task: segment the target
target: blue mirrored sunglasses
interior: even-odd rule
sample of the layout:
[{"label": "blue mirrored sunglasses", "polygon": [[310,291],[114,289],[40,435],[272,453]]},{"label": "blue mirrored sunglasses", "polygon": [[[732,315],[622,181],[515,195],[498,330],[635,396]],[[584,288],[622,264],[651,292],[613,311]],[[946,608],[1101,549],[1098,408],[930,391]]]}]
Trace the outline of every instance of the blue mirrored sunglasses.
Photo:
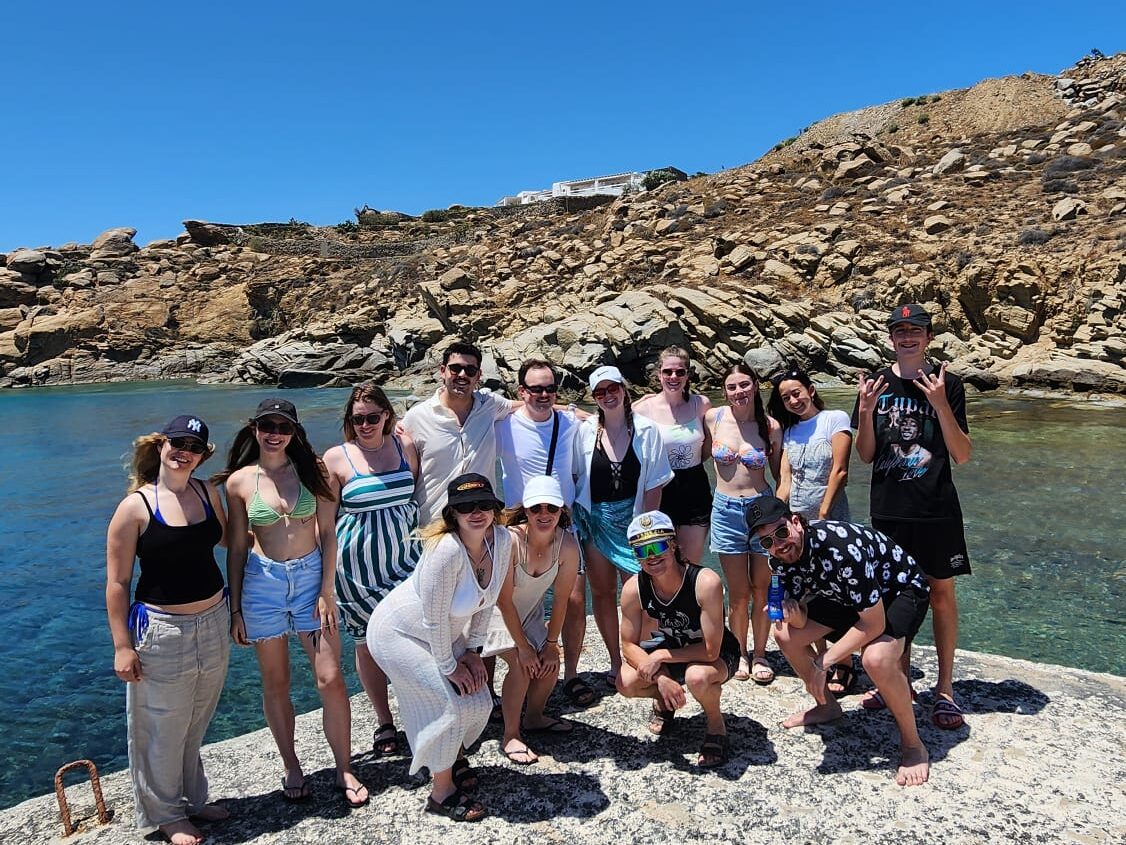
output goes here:
[{"label": "blue mirrored sunglasses", "polygon": [[639,561],[643,561],[649,558],[659,556],[668,552],[671,547],[671,541],[667,539],[657,539],[638,545],[632,547],[635,558]]}]

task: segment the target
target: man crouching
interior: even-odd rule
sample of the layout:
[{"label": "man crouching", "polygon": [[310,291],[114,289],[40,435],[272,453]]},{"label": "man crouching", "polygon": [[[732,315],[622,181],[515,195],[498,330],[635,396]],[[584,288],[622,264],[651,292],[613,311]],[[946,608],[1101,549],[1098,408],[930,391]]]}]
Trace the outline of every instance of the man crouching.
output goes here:
[{"label": "man crouching", "polygon": [[[908,787],[926,782],[929,775],[929,755],[918,734],[907,677],[900,658],[926,616],[930,594],[926,580],[914,559],[884,534],[857,524],[827,520],[805,521],[774,496],[756,498],[747,515],[748,525],[770,555],[773,572],[779,575],[786,597],[783,603],[784,621],[775,623],[776,642],[815,701],[814,707],[791,715],[782,724],[787,728],[824,723],[841,717],[841,706],[827,690],[826,667],[849,659],[854,650],[861,649],[863,667],[880,691],[900,731],[901,758],[896,782]],[[822,654],[816,654],[811,644],[825,637],[832,642]]]},{"label": "man crouching", "polygon": [[653,697],[654,705],[648,727],[652,733],[665,736],[673,729],[675,711],[686,703],[684,684],[704,710],[708,728],[697,759],[700,767],[719,766],[728,760],[728,743],[720,699],[722,686],[738,668],[740,653],[738,641],[724,625],[725,614],[722,582],[716,573],[683,559],[675,540],[675,529],[668,515],[652,510],[633,519],[627,530],[627,537],[642,570],[624,584],[621,596],[621,633],[623,664],[615,686],[624,697]]}]

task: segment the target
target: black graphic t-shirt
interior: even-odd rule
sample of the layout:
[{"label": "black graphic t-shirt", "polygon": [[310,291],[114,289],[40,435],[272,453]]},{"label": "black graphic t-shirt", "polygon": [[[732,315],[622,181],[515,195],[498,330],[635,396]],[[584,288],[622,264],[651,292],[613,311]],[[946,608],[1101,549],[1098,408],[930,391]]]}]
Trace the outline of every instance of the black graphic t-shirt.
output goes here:
[{"label": "black graphic t-shirt", "polygon": [[815,520],[808,523],[803,554],[795,564],[785,564],[771,558],[772,571],[779,576],[787,597],[798,600],[804,597],[822,596],[838,604],[861,611],[873,606],[885,595],[893,596],[911,588],[923,595],[930,593],[926,578],[913,558],[886,535],[862,525],[830,520]]},{"label": "black graphic t-shirt", "polygon": [[[883,376],[886,384],[874,410],[873,419],[876,448],[871,477],[871,515],[873,519],[924,521],[961,519],[960,503],[952,480],[949,455],[936,412],[921,389],[911,380],[900,379],[889,367],[879,371],[874,377]],[[968,434],[964,384],[958,376],[947,371],[945,378],[945,393],[959,427]],[[851,420],[853,428],[859,428],[858,399]]]}]

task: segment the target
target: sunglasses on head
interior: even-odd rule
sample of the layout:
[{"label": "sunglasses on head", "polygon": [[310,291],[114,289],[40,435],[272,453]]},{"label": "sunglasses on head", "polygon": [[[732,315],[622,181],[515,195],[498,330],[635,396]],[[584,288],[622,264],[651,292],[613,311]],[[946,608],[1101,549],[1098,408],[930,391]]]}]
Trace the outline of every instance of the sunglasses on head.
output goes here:
[{"label": "sunglasses on head", "polygon": [[804,372],[796,368],[792,368],[788,370],[779,372],[772,375],[770,381],[776,386],[785,380],[800,380]]},{"label": "sunglasses on head", "polygon": [[790,536],[790,529],[788,525],[783,525],[766,535],[758,539],[763,549],[768,550],[774,546],[776,540],[783,540]]},{"label": "sunglasses on head", "polygon": [[619,393],[622,388],[620,384],[616,383],[612,383],[604,388],[598,388],[592,391],[592,395],[595,400],[598,401],[610,395],[615,395]]},{"label": "sunglasses on head", "polygon": [[267,419],[261,419],[252,421],[257,430],[265,434],[270,434],[293,435],[296,430],[294,424],[288,421],[282,421],[278,422]]},{"label": "sunglasses on head", "polygon": [[650,558],[657,557],[666,553],[671,549],[671,541],[667,539],[658,539],[639,545],[632,546],[634,557],[639,561],[643,561]]},{"label": "sunglasses on head", "polygon": [[464,515],[468,515],[478,511],[487,512],[495,510],[493,501],[477,501],[473,502],[460,502],[451,506],[459,514]]},{"label": "sunglasses on head", "polygon": [[206,452],[206,445],[194,438],[184,437],[171,437],[168,441],[172,449],[189,452],[193,454],[202,454]]},{"label": "sunglasses on head", "polygon": [[556,384],[542,385],[528,385],[526,384],[521,386],[529,392],[535,395],[553,394],[557,393],[558,388]]},{"label": "sunglasses on head", "polygon": [[375,425],[381,421],[386,412],[382,411],[376,413],[360,414],[355,414],[351,416],[351,422],[356,427],[364,425]]},{"label": "sunglasses on head", "polygon": [[463,373],[470,378],[476,377],[480,371],[479,365],[466,365],[458,363],[451,363],[446,365],[446,368],[456,376]]},{"label": "sunglasses on head", "polygon": [[557,505],[548,503],[538,503],[527,507],[526,510],[534,514],[538,514],[546,511],[548,514],[555,514],[559,512],[561,508]]},{"label": "sunglasses on head", "polygon": [[660,371],[663,376],[681,378],[687,375],[687,369],[683,368],[665,368]]}]

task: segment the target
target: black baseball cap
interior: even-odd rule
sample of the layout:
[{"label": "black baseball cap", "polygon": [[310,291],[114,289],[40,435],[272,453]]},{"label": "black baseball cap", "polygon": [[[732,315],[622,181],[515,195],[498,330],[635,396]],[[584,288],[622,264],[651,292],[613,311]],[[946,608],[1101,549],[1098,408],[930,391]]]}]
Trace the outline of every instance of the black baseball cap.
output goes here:
[{"label": "black baseball cap", "polygon": [[754,499],[747,509],[746,519],[749,530],[754,531],[761,526],[770,524],[793,514],[790,508],[781,500],[773,496],[761,496]]},{"label": "black baseball cap", "polygon": [[180,415],[175,417],[162,429],[161,434],[168,438],[190,437],[198,439],[206,445],[209,441],[209,428],[200,417],[193,415]]},{"label": "black baseball cap", "polygon": [[899,324],[904,323],[916,326],[931,327],[931,316],[919,303],[910,303],[898,307],[892,311],[887,320],[887,327],[890,329]]},{"label": "black baseball cap", "polygon": [[268,416],[275,415],[280,416],[290,421],[295,424],[299,424],[296,408],[292,403],[283,399],[270,398],[262,401],[258,406],[255,414],[252,419],[255,420]]},{"label": "black baseball cap", "polygon": [[495,495],[490,481],[482,475],[473,473],[466,473],[455,478],[448,484],[447,491],[448,504],[452,506],[457,504],[485,502],[490,503],[495,507],[502,507],[503,505]]}]

